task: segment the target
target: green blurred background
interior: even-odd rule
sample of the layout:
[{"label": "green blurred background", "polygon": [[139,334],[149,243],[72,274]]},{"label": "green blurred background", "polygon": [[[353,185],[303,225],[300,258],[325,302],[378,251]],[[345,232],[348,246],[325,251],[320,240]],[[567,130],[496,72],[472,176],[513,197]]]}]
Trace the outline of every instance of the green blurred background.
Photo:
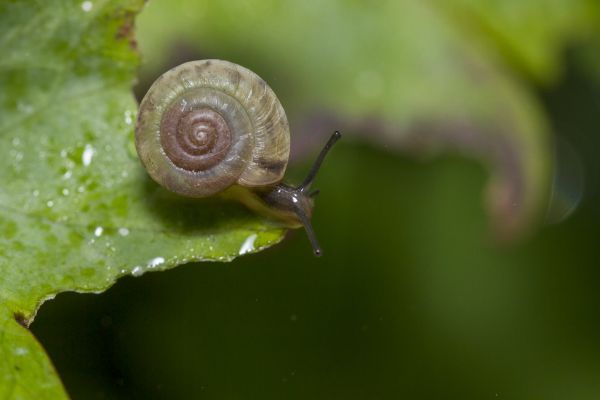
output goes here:
[{"label": "green blurred background", "polygon": [[228,263],[189,264],[170,271],[126,278],[102,295],[64,293],[43,306],[31,328],[47,350],[73,399],[399,399],[599,399],[600,395],[600,278],[596,235],[600,230],[598,206],[600,85],[600,4],[593,0],[511,0],[393,1],[369,2],[357,0],[308,1],[234,0],[226,2],[153,0],[137,19],[137,34],[143,61],[135,92],[140,98],[154,79],[170,67],[192,59],[223,58],[248,66],[268,81],[283,102],[292,126],[292,160],[287,177],[299,182],[332,129],[343,129],[345,136],[326,161],[315,186],[321,189],[313,221],[325,255],[315,259],[303,231],[292,231],[281,245]]}]

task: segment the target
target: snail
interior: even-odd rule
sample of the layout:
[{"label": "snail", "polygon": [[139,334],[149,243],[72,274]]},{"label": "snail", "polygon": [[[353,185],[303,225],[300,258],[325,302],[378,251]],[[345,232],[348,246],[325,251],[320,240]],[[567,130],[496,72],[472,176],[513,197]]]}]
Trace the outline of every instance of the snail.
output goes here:
[{"label": "snail", "polygon": [[221,195],[227,198],[234,198],[261,215],[279,220],[288,228],[304,227],[316,256],[322,254],[310,221],[313,212],[314,198],[319,192],[310,188],[324,158],[341,134],[336,130],[320,153],[302,184],[296,187],[282,182],[290,151],[290,137],[288,121],[282,105],[266,82],[253,72],[239,65],[224,60],[199,60],[182,64],[164,73],[152,85],[141,102],[135,129],[136,148],[140,159],[151,178],[167,189],[179,195],[198,198]]}]

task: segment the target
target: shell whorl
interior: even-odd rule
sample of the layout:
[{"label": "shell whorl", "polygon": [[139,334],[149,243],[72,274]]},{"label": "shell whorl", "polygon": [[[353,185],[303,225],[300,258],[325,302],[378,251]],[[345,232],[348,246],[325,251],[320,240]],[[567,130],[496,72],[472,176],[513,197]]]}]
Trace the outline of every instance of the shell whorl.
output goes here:
[{"label": "shell whorl", "polygon": [[141,103],[135,133],[137,150],[142,162],[153,179],[173,192],[190,197],[204,197],[212,195],[234,184],[250,187],[269,186],[281,181],[286,168],[289,154],[289,127],[283,107],[269,86],[258,75],[243,67],[223,60],[202,60],[185,63],[166,72],[154,82]]}]

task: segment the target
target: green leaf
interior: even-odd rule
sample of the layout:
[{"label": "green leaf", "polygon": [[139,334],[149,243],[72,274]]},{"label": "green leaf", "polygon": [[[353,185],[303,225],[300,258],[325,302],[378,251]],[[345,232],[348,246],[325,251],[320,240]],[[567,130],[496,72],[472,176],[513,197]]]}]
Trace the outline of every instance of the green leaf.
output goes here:
[{"label": "green leaf", "polygon": [[486,0],[455,0],[451,2],[437,2],[442,6],[451,4],[453,7],[447,7],[443,10],[456,21],[466,24],[471,32],[475,33],[488,45],[496,48],[505,60],[521,73],[541,83],[551,84],[558,78],[562,69],[561,60],[564,48],[575,40],[580,40],[597,31],[600,5],[596,0],[531,0],[527,1],[513,0],[502,1]]},{"label": "green leaf", "polygon": [[566,44],[587,34],[599,21],[599,6],[590,0],[515,0],[387,1],[369,2],[338,0],[324,2],[316,0],[284,2],[273,0],[257,1],[237,0],[199,3],[193,0],[150,3],[139,19],[139,39],[148,66],[146,75],[153,76],[171,61],[199,57],[225,58],[247,65],[269,81],[285,106],[292,124],[292,144],[314,141],[315,131],[325,136],[334,128],[356,133],[363,139],[413,155],[434,154],[440,151],[457,151],[481,161],[491,172],[486,201],[496,233],[505,238],[514,238],[524,233],[543,217],[548,197],[551,171],[552,151],[548,122],[534,92],[524,78],[549,83],[560,74],[560,52]]},{"label": "green leaf", "polygon": [[162,270],[190,261],[228,261],[242,253],[253,252],[278,242],[285,230],[269,224],[236,204],[219,200],[189,201],[167,193],[148,178],[137,158],[133,144],[133,128],[137,107],[131,89],[138,61],[133,34],[134,17],[144,4],[142,0],[110,1],[41,1],[3,1],[0,5],[0,123],[0,314],[0,398],[66,398],[64,391],[43,350],[26,328],[41,303],[62,291],[101,291],[112,285],[118,277],[129,274],[138,276],[147,271]]}]

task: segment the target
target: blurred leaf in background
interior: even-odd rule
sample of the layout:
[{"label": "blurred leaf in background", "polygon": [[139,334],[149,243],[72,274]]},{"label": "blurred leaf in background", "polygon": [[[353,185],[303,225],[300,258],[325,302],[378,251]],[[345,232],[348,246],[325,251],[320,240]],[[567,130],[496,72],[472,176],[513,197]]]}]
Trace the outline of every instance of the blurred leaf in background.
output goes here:
[{"label": "blurred leaf in background", "polygon": [[492,172],[486,198],[495,233],[502,238],[516,237],[544,215],[549,189],[552,152],[548,123],[527,79],[546,84],[556,80],[561,69],[560,54],[566,42],[589,36],[600,20],[598,2],[586,0],[475,1],[467,0],[439,1],[383,1],[374,3],[358,1],[255,1],[199,2],[191,0],[177,0],[168,2],[151,2],[139,20],[139,38],[144,59],[143,78],[152,79],[167,67],[192,58],[212,57],[232,60],[259,72],[274,88],[288,110],[293,129],[292,154],[298,156],[334,129],[343,129],[382,146],[418,155],[435,153],[441,150],[456,150],[482,161]]}]

